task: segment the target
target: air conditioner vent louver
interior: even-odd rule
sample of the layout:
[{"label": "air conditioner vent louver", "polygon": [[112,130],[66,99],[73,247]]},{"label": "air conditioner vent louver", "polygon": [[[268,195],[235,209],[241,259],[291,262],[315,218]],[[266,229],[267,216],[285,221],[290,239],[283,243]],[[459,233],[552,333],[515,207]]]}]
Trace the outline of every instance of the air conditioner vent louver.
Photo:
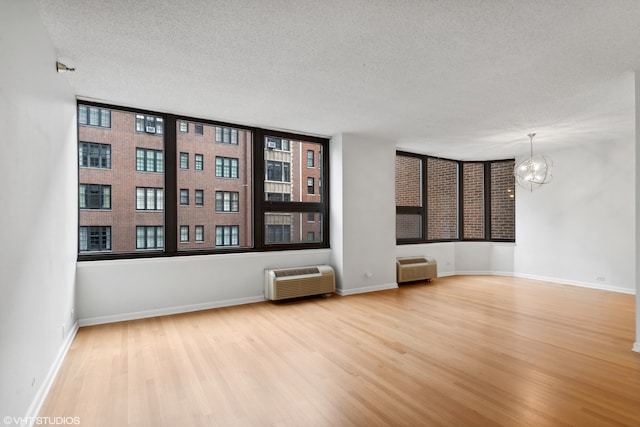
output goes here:
[{"label": "air conditioner vent louver", "polygon": [[430,281],[432,278],[437,277],[437,264],[435,259],[423,257],[408,257],[406,258],[398,258],[396,263],[397,269],[397,282],[399,283],[425,280]]},{"label": "air conditioner vent louver", "polygon": [[332,267],[325,265],[318,266],[302,267],[279,269],[265,270],[265,288],[264,290],[265,298],[272,300],[278,300],[331,293],[335,292],[335,275]]}]

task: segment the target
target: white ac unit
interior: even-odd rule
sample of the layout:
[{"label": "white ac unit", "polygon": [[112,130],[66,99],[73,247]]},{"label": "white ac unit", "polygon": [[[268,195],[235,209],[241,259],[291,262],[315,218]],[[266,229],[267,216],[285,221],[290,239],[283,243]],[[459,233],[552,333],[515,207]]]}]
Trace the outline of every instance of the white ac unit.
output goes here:
[{"label": "white ac unit", "polygon": [[264,294],[266,299],[273,300],[280,300],[308,296],[326,294],[335,292],[335,276],[333,268],[327,265],[319,265],[317,266],[301,267],[265,270]]},{"label": "white ac unit", "polygon": [[270,149],[275,149],[277,146],[275,141],[268,141],[267,144],[267,148]]},{"label": "white ac unit", "polygon": [[156,128],[152,126],[146,126],[146,132],[149,133],[156,133]]}]

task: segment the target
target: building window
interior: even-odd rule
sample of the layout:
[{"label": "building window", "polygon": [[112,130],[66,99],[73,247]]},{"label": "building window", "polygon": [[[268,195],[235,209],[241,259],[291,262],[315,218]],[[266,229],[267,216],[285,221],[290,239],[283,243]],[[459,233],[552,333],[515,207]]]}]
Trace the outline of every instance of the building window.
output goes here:
[{"label": "building window", "polygon": [[195,170],[202,171],[204,163],[203,156],[202,154],[195,154],[194,161],[194,166]]},{"label": "building window", "polygon": [[239,212],[239,193],[237,192],[216,191],[216,212]]},{"label": "building window", "polygon": [[[188,123],[189,122],[184,121],[180,121],[179,124],[179,131],[183,133],[188,133],[188,128],[189,130]],[[188,232],[188,227],[187,230]]]},{"label": "building window", "polygon": [[181,152],[180,155],[180,168],[183,169],[188,169],[188,160],[189,156],[188,153]]},{"label": "building window", "polygon": [[313,168],[314,166],[315,161],[314,154],[314,150],[307,150],[307,167]]},{"label": "building window", "polygon": [[266,242],[271,244],[278,243],[291,243],[291,226],[287,224],[266,224]]},{"label": "building window", "polygon": [[78,147],[79,153],[79,167],[85,167],[109,169],[111,168],[111,145],[105,144],[86,142],[80,142]]},{"label": "building window", "polygon": [[315,190],[314,182],[314,178],[312,177],[308,177],[307,180],[307,194],[314,194]]},{"label": "building window", "polygon": [[187,225],[181,225],[180,228],[180,241],[181,243],[188,242],[189,240],[189,226]]},{"label": "building window", "polygon": [[307,215],[307,222],[315,222],[315,214],[313,212],[309,212]]},{"label": "building window", "polygon": [[237,129],[222,127],[215,127],[216,142],[218,143],[238,145],[238,131]]},{"label": "building window", "polygon": [[280,202],[284,201],[287,202],[291,201],[291,194],[287,193],[275,193],[269,192],[271,193],[266,193],[266,200],[269,201],[273,201]]},{"label": "building window", "polygon": [[312,231],[308,231],[307,234],[307,240],[310,241],[314,241],[315,239],[315,233]]},{"label": "building window", "polygon": [[268,181],[291,182],[290,167],[290,163],[287,162],[273,161],[268,160],[266,163],[266,180]]},{"label": "building window", "polygon": [[216,226],[216,246],[237,246],[239,241],[239,226],[235,225],[229,226]]},{"label": "building window", "polygon": [[233,178],[238,178],[238,166],[239,162],[237,158],[216,157],[215,162],[215,169],[216,177]]},{"label": "building window", "polygon": [[204,226],[202,225],[196,225],[195,228],[195,241],[198,242],[204,242]]},{"label": "building window", "polygon": [[79,205],[80,209],[111,209],[111,185],[85,184],[80,184],[79,189]]},{"label": "building window", "polygon": [[164,246],[164,231],[162,226],[136,226],[136,249],[162,249]]},{"label": "building window", "polygon": [[111,226],[79,226],[79,252],[102,251],[111,251]]},{"label": "building window", "polygon": [[149,116],[138,114],[136,116],[136,132],[142,132],[150,134],[155,134],[162,135],[164,126],[163,118],[159,117]]},{"label": "building window", "polygon": [[273,150],[273,149],[285,151],[290,151],[291,149],[290,140],[286,139],[268,136],[265,142],[267,149]]},{"label": "building window", "polygon": [[195,192],[195,205],[198,206],[204,206],[204,190],[198,189],[196,189]]},{"label": "building window", "polygon": [[164,207],[164,202],[163,198],[164,192],[163,188],[136,187],[136,210],[162,210]]},{"label": "building window", "polygon": [[141,148],[136,148],[136,171],[157,172],[163,172],[164,168],[164,159],[162,150],[158,150]]},{"label": "building window", "polygon": [[108,109],[96,107],[91,107],[83,105],[78,106],[78,123],[81,125],[86,125],[100,127],[111,128],[111,111]]},{"label": "building window", "polygon": [[437,240],[454,240],[458,238],[458,162],[439,158],[427,157],[427,239],[432,241]]},{"label": "building window", "polygon": [[204,126],[201,124],[194,124],[194,131],[195,135],[202,136],[204,132],[203,133]]},{"label": "building window", "polygon": [[180,189],[180,205],[189,205],[189,190],[187,189]]}]

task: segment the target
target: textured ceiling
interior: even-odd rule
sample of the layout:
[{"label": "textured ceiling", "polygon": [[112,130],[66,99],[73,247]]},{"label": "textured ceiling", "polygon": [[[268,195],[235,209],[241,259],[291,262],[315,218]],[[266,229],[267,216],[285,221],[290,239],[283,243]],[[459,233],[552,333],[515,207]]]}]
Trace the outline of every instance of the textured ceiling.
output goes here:
[{"label": "textured ceiling", "polygon": [[528,152],[528,132],[537,132],[536,146],[542,150],[574,146],[583,143],[634,138],[634,70],[640,69],[640,0],[479,1],[281,0],[244,1],[182,0],[36,0],[61,62],[78,70],[65,75],[78,96],[147,109],[327,136],[343,133],[356,133],[386,139],[398,147],[418,152],[462,159],[506,158]]}]

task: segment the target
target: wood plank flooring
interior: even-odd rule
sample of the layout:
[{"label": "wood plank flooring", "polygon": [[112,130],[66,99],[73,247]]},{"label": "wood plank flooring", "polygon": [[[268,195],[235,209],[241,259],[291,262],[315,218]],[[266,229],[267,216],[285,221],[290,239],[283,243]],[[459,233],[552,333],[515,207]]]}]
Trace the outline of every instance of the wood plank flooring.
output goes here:
[{"label": "wood plank flooring", "polygon": [[509,426],[640,426],[640,354],[630,351],[634,340],[634,296],[508,277],[484,276],[456,276],[374,293],[274,304],[268,302],[80,329],[41,412],[42,417],[79,417],[83,426]]}]

